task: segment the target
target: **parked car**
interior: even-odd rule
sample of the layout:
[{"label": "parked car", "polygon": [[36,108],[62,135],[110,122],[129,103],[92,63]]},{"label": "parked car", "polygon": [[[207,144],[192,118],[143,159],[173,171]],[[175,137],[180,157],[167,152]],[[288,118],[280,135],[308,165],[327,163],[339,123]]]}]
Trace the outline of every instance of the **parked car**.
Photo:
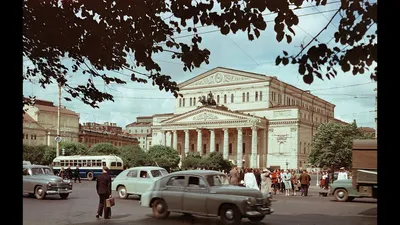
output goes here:
[{"label": "parked car", "polygon": [[130,195],[136,195],[140,197],[150,186],[154,181],[167,174],[168,174],[167,170],[161,167],[149,166],[143,167],[135,167],[127,169],[123,171],[113,179],[112,184],[112,190],[117,190],[119,198],[126,199]]},{"label": "parked car", "polygon": [[48,195],[59,195],[62,199],[66,199],[72,191],[73,186],[71,180],[63,180],[61,177],[55,176],[51,168],[47,166],[39,165],[23,165],[23,193],[36,198],[40,200],[43,199]]},{"label": "parked car", "polygon": [[346,179],[342,180],[336,180],[330,185],[329,194],[335,198],[335,200],[342,202],[351,201],[355,199],[353,198],[359,198],[364,197],[361,193],[354,189],[352,183],[352,179]]},{"label": "parked car", "polygon": [[235,186],[230,184],[228,176],[221,172],[209,170],[189,170],[171,173],[155,181],[146,192],[142,194],[140,203],[142,206],[152,208],[153,214],[156,218],[165,218],[169,216],[170,212],[177,212],[185,214],[193,214],[205,216],[219,216],[225,224],[240,224],[242,218],[247,218],[253,222],[258,222],[264,219],[265,215],[272,213],[270,194],[263,194],[258,190],[245,187]]}]

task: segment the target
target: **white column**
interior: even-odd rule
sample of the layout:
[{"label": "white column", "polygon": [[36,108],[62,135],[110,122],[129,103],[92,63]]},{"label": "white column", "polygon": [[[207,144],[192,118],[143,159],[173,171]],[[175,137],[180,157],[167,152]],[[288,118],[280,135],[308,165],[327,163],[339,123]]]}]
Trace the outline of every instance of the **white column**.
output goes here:
[{"label": "white column", "polygon": [[257,133],[257,127],[252,127],[252,143],[251,160],[250,167],[252,168],[256,168],[257,166],[257,144],[258,140]]},{"label": "white column", "polygon": [[228,143],[229,144],[228,128],[225,128],[223,129],[224,133],[223,149],[223,157],[224,159],[228,159],[229,157]]},{"label": "white column", "polygon": [[184,148],[185,156],[185,158],[188,152],[189,154],[189,130],[184,130],[185,134]]},{"label": "white column", "polygon": [[161,136],[160,145],[166,146],[165,145],[165,139],[166,139],[165,135],[165,131],[161,130]]},{"label": "white column", "polygon": [[215,151],[215,132],[212,128],[210,131],[210,153]]},{"label": "white column", "polygon": [[238,132],[237,137],[237,166],[238,168],[242,168],[243,156],[243,151],[242,147],[243,141],[242,128],[240,127],[238,128],[237,129]]},{"label": "white column", "polygon": [[177,131],[175,130],[171,131],[173,132],[173,144],[172,142],[173,146],[173,150],[174,148],[177,152],[177,145],[178,147],[177,138]]},{"label": "white column", "polygon": [[265,168],[267,168],[267,163],[268,147],[268,142],[267,144],[268,137],[267,135],[268,129],[264,129],[263,132],[263,157]]},{"label": "white column", "polygon": [[197,129],[197,151],[201,156],[202,154],[202,131],[201,129]]},{"label": "white column", "polygon": [[166,136],[166,146],[171,147],[172,147],[171,135],[171,131],[167,131]]}]

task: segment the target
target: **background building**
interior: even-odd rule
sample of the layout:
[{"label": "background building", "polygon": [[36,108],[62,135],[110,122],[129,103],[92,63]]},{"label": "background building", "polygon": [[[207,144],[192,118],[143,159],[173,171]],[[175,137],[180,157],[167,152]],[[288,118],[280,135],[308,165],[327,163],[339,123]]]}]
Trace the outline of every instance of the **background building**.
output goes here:
[{"label": "background building", "polygon": [[138,117],[136,118],[136,122],[126,125],[126,129],[125,129],[127,133],[131,134],[138,139],[139,143],[139,145],[142,149],[146,151],[150,148],[152,143],[151,142],[152,125],[153,117],[151,116],[141,116],[143,117]]},{"label": "background building", "polygon": [[107,142],[113,144],[114,146],[135,145],[139,144],[138,140],[133,135],[126,133],[122,132],[122,127],[117,126],[116,123],[112,123],[106,122],[104,124],[100,124],[91,122],[87,122],[80,126],[79,142],[86,144],[89,148],[93,145],[98,143]]},{"label": "background building", "polygon": [[[34,105],[30,106],[24,106],[25,114],[29,115],[37,124],[44,128],[47,136],[47,140],[46,144],[50,146],[56,146],[55,137],[57,136],[58,118],[58,107],[54,106],[53,102],[41,100],[36,100]],[[60,135],[64,141],[78,142],[79,125],[79,121],[80,117],[79,114],[66,108],[67,107],[61,107],[60,130]]]},{"label": "background building", "polygon": [[[222,151],[224,157],[241,167],[305,168],[308,164],[307,159],[311,149],[312,138],[319,124],[330,121],[341,122],[334,118],[335,105],[311,94],[310,91],[304,90],[278,80],[277,77],[218,67],[179,84],[180,93],[184,96],[176,99],[174,113],[153,116],[152,139],[154,144],[162,144],[172,146],[182,155],[190,151],[197,151],[202,154],[215,151]],[[206,101],[211,92],[217,106],[204,106],[198,101],[204,98]]]},{"label": "background building", "polygon": [[47,145],[48,138],[46,131],[46,129],[41,126],[28,114],[24,113],[23,116],[23,144],[32,145]]}]

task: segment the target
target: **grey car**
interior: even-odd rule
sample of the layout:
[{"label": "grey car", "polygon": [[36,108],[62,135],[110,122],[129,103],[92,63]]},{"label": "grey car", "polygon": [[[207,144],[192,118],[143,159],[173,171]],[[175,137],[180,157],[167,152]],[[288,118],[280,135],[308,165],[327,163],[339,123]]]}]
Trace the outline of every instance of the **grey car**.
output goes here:
[{"label": "grey car", "polygon": [[55,176],[51,168],[47,166],[41,165],[23,165],[23,193],[36,198],[40,200],[43,199],[48,195],[59,195],[62,199],[66,199],[72,191],[73,186],[71,180],[63,180],[61,177]]},{"label": "grey car", "polygon": [[207,170],[190,170],[176,172],[166,175],[156,181],[150,186],[146,192],[142,194],[140,203],[142,206],[152,208],[153,214],[156,218],[165,218],[169,216],[170,212],[177,212],[185,214],[193,214],[205,216],[219,216],[225,224],[240,224],[242,218],[247,218],[253,222],[258,222],[264,219],[265,216],[272,213],[271,202],[271,196],[268,194],[262,194],[259,190],[231,185],[226,174],[217,171]]}]

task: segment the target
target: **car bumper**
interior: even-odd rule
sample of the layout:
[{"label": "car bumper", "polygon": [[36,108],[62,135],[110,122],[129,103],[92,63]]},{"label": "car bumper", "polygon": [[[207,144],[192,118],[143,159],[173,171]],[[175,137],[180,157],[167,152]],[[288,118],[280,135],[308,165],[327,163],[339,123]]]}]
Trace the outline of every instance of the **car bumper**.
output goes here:
[{"label": "car bumper", "polygon": [[150,201],[151,199],[149,194],[145,193],[143,193],[140,198],[139,204],[144,207],[150,207]]},{"label": "car bumper", "polygon": [[267,207],[258,207],[257,210],[253,210],[247,211],[246,210],[245,215],[248,217],[261,216],[270,214],[274,212],[275,211],[271,208]]},{"label": "car bumper", "polygon": [[55,194],[63,194],[72,193],[72,189],[67,189],[67,188],[65,189],[52,190],[48,190],[47,189],[46,194],[50,195]]}]

